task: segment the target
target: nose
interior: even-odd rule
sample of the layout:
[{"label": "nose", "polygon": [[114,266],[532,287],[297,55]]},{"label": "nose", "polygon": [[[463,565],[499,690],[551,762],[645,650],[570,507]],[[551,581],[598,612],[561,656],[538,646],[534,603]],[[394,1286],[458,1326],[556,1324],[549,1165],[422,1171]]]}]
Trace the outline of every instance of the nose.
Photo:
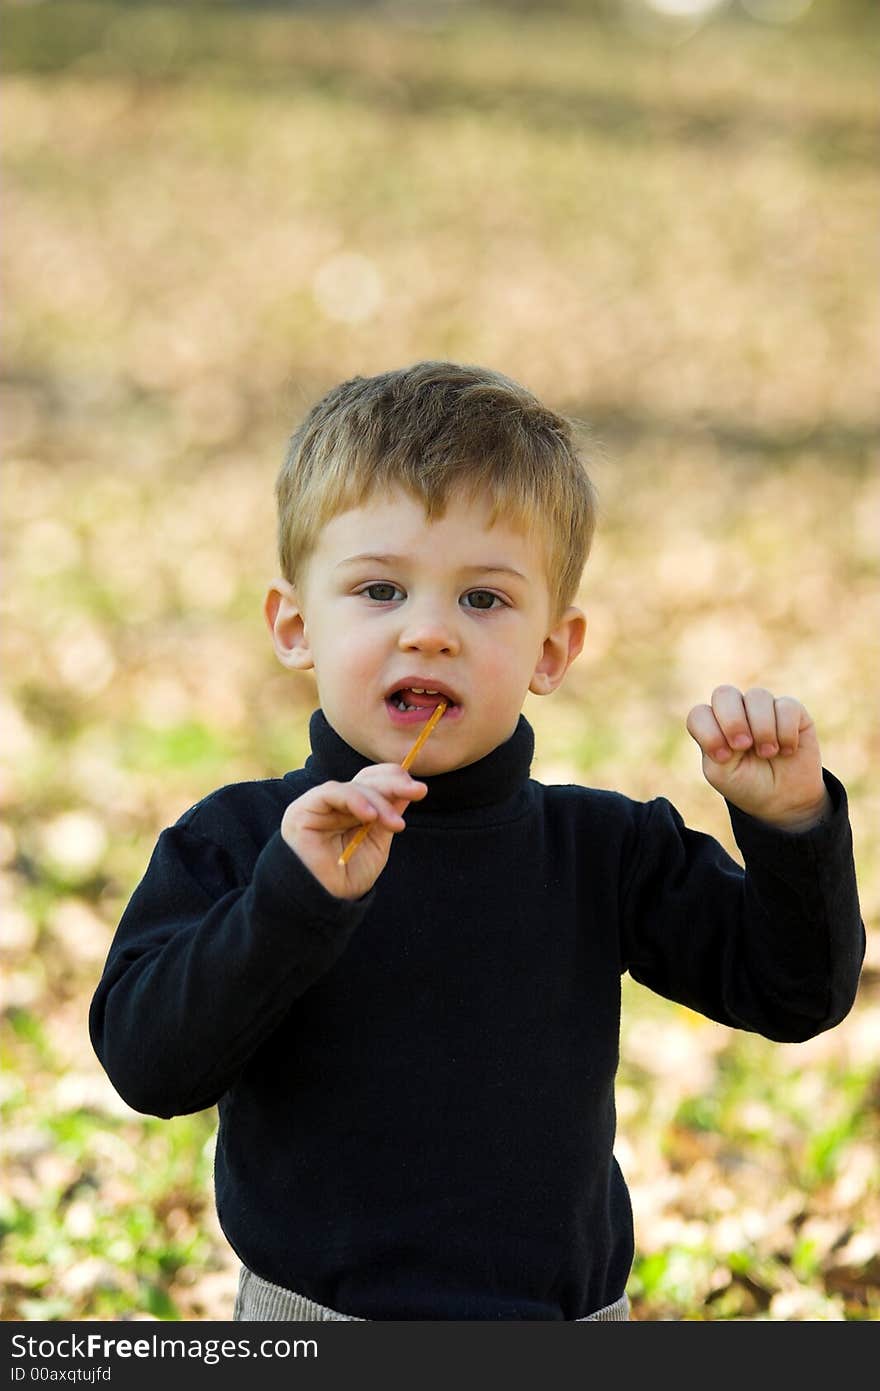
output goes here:
[{"label": "nose", "polygon": [[407,606],[407,613],[398,638],[398,645],[401,651],[418,652],[442,655],[457,655],[460,649],[460,640],[454,620],[438,606],[423,605],[416,608]]}]

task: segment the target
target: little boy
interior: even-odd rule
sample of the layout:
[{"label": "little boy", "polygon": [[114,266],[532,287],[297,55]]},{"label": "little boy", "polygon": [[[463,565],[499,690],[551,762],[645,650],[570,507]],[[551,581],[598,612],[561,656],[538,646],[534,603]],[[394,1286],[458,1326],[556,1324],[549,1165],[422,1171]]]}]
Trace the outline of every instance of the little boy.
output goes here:
[{"label": "little boy", "polygon": [[[642,804],[614,792],[530,780],[534,739],[521,710],[526,691],[545,696],[557,688],[585,640],[585,616],[573,605],[594,527],[594,494],[567,422],[497,372],[432,361],[339,385],[314,407],[293,437],[277,486],[282,574],[264,606],[276,653],[287,669],[315,671],[320,707],[310,719],[311,755],[300,771],[216,790],[165,830],[119,925],[90,1013],[92,1044],[118,1091],[137,1110],[166,1117],[219,1105],[215,1176],[219,1222],[242,1263],[235,1319],[624,1321],[634,1245],[629,1194],[613,1154],[622,973],[718,1022],[778,1040],[803,1041],[841,1022],[854,1002],[864,949],[845,789],[822,765],[815,727],[798,700],[722,685],[686,719],[709,783],[726,798],[745,872],[713,838],[688,828],[664,797]],[[407,773],[400,763],[441,699],[449,706]],[[347,860],[341,853],[364,824],[369,835]]]}]

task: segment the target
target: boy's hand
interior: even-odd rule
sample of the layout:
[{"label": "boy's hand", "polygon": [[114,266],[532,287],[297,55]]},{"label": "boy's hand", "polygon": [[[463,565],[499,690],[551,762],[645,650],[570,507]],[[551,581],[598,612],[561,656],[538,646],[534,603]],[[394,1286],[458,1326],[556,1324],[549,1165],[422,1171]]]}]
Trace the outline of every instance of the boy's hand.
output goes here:
[{"label": "boy's hand", "polygon": [[702,770],[708,782],[734,806],[750,815],[786,830],[807,830],[832,808],[824,785],[820,751],[814,723],[803,705],[791,697],[775,697],[764,688],[751,688],[743,694],[735,686],[723,685],[713,691],[710,704],[695,705],[687,716],[687,729],[702,750]]},{"label": "boy's hand", "polygon": [[[288,806],[282,819],[281,832],[284,839],[328,892],[339,898],[354,899],[363,896],[373,885],[387,862],[393,835],[405,827],[402,813],[412,800],[420,800],[427,792],[427,785],[411,777],[399,764],[376,764],[363,769],[350,783],[327,782],[308,791]],[[369,825],[369,834],[345,865],[339,866],[338,860],[347,843],[363,824]]]}]

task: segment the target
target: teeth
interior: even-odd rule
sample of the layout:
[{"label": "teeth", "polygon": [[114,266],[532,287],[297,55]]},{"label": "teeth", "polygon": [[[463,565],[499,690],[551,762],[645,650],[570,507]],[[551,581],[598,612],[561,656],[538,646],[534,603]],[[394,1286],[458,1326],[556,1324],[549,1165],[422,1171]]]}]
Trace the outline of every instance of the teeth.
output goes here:
[{"label": "teeth", "polygon": [[[393,700],[399,710],[407,711],[425,708],[418,705],[406,703],[403,693],[404,689],[410,690],[416,694],[435,695],[440,697],[441,693],[435,689],[429,688],[411,687],[401,688],[394,694]],[[448,697],[442,697],[448,701]]]},{"label": "teeth", "polygon": [[[395,702],[398,708],[403,711],[419,710],[425,708],[415,704],[408,704],[404,699],[402,695],[399,694],[395,696]],[[418,688],[408,688],[415,692],[429,694],[439,694],[436,692],[426,691],[422,691]]]}]

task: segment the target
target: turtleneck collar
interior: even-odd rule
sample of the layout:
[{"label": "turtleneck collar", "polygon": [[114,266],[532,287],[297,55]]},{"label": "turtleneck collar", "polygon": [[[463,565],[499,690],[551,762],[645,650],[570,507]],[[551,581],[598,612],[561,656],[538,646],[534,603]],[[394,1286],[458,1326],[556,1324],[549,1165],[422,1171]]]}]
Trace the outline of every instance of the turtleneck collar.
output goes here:
[{"label": "turtleneck collar", "polygon": [[[511,737],[477,762],[454,770],[424,778],[429,790],[427,796],[420,801],[411,803],[407,810],[407,821],[440,813],[471,810],[505,802],[520,790],[528,779],[534,750],[534,733],[522,714]],[[305,763],[305,771],[317,782],[330,780],[349,781],[372,762],[342,739],[327,720],[322,710],[318,709],[311,716],[309,730],[312,753]]]}]

